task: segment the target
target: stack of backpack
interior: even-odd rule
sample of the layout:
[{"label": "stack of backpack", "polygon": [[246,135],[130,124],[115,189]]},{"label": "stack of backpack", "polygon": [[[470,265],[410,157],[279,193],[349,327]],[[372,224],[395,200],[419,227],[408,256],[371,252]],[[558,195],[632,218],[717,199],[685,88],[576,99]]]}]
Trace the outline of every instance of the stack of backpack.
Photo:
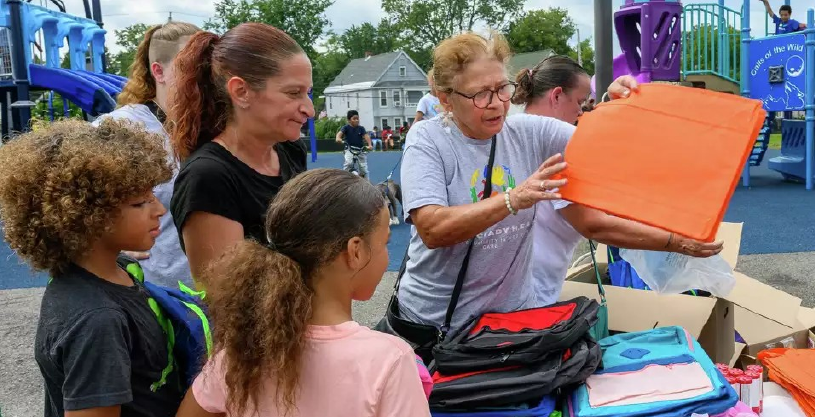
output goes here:
[{"label": "stack of backpack", "polygon": [[563,417],[605,417],[620,416],[641,417],[664,416],[686,417],[694,414],[713,415],[725,412],[737,403],[739,397],[695,339],[682,328],[674,326],[633,333],[619,334],[599,341],[604,368],[597,371],[567,397]]},{"label": "stack of backpack", "polygon": [[434,385],[429,401],[432,414],[437,417],[448,416],[549,416],[554,409],[553,395],[561,388],[577,386],[590,376],[601,363],[601,351],[598,344],[589,334],[590,327],[597,321],[598,303],[585,297],[579,297],[572,300],[558,303],[545,307],[506,313],[487,313],[470,321],[459,333],[434,347],[431,368]]}]

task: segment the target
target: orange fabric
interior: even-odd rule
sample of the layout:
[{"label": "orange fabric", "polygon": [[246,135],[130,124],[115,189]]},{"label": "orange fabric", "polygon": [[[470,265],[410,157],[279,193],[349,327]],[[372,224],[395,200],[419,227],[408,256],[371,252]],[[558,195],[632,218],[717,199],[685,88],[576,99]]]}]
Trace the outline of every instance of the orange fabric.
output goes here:
[{"label": "orange fabric", "polygon": [[815,350],[807,349],[774,348],[762,351],[758,354],[758,358],[768,370],[768,377],[788,391],[808,417],[815,417]]},{"label": "orange fabric", "polygon": [[560,191],[564,199],[601,210],[610,214],[648,224],[702,241],[713,241],[746,160],[752,149],[766,114],[760,101],[701,89],[662,84],[644,84],[631,97],[599,104],[593,111],[583,115],[573,136],[566,148],[564,158],[568,165],[564,173],[569,182]]}]

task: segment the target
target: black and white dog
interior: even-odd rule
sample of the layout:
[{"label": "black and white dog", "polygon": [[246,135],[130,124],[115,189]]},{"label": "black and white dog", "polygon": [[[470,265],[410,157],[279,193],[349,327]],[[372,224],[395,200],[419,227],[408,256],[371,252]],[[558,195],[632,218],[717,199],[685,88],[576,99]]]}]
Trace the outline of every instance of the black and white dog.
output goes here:
[{"label": "black and white dog", "polygon": [[402,194],[400,185],[391,179],[389,179],[376,185],[376,186],[382,194],[385,200],[389,210],[391,219],[390,222],[391,225],[399,225],[399,219],[396,202],[399,201],[399,206],[402,207]]}]

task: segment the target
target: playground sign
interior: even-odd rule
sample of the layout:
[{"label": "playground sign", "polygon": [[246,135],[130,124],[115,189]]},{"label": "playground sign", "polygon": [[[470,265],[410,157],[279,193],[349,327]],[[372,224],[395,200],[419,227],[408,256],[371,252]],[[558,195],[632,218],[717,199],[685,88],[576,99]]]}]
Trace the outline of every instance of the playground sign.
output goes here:
[{"label": "playground sign", "polygon": [[806,58],[805,45],[806,37],[802,34],[774,36],[752,40],[749,45],[748,58],[751,96],[762,100],[764,109],[770,111],[804,110],[805,102]]}]

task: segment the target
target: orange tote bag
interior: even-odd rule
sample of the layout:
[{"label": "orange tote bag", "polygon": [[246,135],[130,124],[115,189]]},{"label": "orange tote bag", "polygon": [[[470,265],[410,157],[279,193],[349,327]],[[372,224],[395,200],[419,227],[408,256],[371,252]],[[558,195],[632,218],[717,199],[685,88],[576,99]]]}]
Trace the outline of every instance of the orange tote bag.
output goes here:
[{"label": "orange tote bag", "polygon": [[766,116],[760,101],[701,89],[663,84],[643,84],[630,97],[599,104],[593,111],[583,115],[574,134],[566,148],[564,158],[568,165],[564,173],[569,182],[560,190],[564,199],[622,217],[654,226],[702,241],[712,242]]}]

